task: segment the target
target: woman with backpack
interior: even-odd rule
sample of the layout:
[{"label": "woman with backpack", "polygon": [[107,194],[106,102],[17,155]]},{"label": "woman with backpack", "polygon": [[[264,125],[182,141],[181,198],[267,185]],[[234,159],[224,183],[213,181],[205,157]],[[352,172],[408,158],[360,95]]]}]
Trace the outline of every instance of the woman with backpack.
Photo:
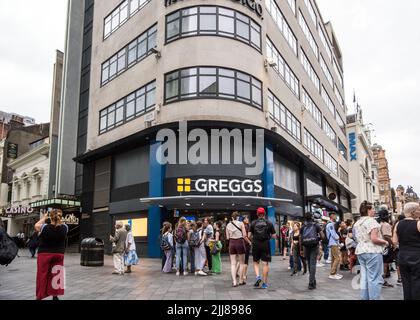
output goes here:
[{"label": "woman with backpack", "polygon": [[165,263],[162,269],[163,274],[164,273],[169,273],[172,271],[173,253],[174,252],[173,247],[173,245],[172,224],[168,222],[164,224],[162,231],[162,236],[161,247],[164,252],[165,258]]},{"label": "woman with backpack", "polygon": [[196,225],[197,226],[194,226],[195,229],[193,234],[192,234],[190,238],[190,242],[194,241],[194,245],[195,267],[195,275],[206,276],[208,275],[203,271],[207,257],[206,254],[205,243],[206,237],[204,232],[203,231],[203,223],[202,221],[198,221]]},{"label": "woman with backpack", "polygon": [[40,243],[38,251],[37,266],[36,295],[37,300],[42,300],[52,295],[53,300],[59,300],[58,297],[64,295],[64,257],[66,242],[68,231],[68,226],[62,222],[62,210],[53,210],[50,214],[50,223],[45,223],[48,218],[48,213],[39,221],[35,224],[35,229],[39,234]]},{"label": "woman with backpack", "polygon": [[221,233],[222,223],[218,220],[214,225],[214,239],[210,240],[210,244],[212,257],[212,268],[211,272],[215,274],[221,274],[222,270],[221,253],[222,248],[222,244],[220,240],[221,238]]},{"label": "woman with backpack", "polygon": [[185,277],[188,275],[187,266],[188,253],[189,249],[188,242],[188,234],[186,225],[187,221],[185,217],[181,217],[179,221],[174,234],[176,245],[176,267],[177,271],[175,275],[180,276],[181,268]]},{"label": "woman with backpack", "polygon": [[243,223],[239,221],[239,215],[236,211],[232,215],[232,219],[230,223],[226,226],[226,236],[229,241],[229,250],[231,265],[232,286],[237,287],[238,285],[236,277],[237,275],[237,264],[239,261],[239,285],[245,285],[243,270],[245,259],[246,250],[245,243],[245,237],[247,237],[245,227]]}]

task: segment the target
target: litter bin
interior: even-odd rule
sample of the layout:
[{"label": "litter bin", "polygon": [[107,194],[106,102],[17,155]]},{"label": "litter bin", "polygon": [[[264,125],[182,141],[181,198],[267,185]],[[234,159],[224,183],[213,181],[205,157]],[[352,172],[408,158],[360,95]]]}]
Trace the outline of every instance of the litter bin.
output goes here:
[{"label": "litter bin", "polygon": [[101,239],[95,238],[88,238],[81,241],[81,266],[92,267],[97,267],[104,266],[104,243]]}]

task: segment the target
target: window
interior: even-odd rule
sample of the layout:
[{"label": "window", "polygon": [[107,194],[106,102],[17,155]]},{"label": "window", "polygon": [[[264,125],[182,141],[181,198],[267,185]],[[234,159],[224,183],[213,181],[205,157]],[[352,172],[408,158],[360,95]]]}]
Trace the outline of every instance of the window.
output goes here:
[{"label": "window", "polygon": [[321,24],[319,24],[318,32],[321,39],[321,41],[327,53],[330,62],[331,60],[332,62],[332,51],[328,43],[328,41],[323,31],[323,28]]},{"label": "window", "polygon": [[320,60],[321,70],[322,68],[323,72],[327,79],[329,84],[330,84],[331,88],[334,88],[334,83],[333,78],[327,66],[325,61],[321,54]]},{"label": "window", "polygon": [[335,107],[331,99],[323,86],[322,87],[322,93],[321,95],[326,105],[331,112],[334,117],[335,117],[335,111],[336,113]]},{"label": "window", "polygon": [[316,122],[319,126],[321,129],[322,127],[322,114],[321,112],[312,99],[306,91],[307,90],[303,90],[302,101],[306,108],[308,110],[312,117]]},{"label": "window", "polygon": [[334,144],[334,146],[337,146],[337,137],[336,133],[331,126],[328,121],[324,117],[323,128],[324,126],[324,131],[328,137]]},{"label": "window", "polygon": [[207,35],[226,36],[243,42],[261,51],[261,27],[250,18],[234,10],[213,6],[199,6],[186,9],[182,9],[170,14],[166,18],[166,43],[182,38],[190,36]]},{"label": "window", "polygon": [[334,69],[338,77],[339,81],[340,84],[343,89],[344,85],[343,77],[337,64],[336,60],[334,58],[334,64],[333,62]]},{"label": "window", "polygon": [[100,111],[99,128],[99,133],[103,134],[116,128],[154,109],[156,100],[155,96],[156,86],[156,81],[153,82],[141,88],[108,107]]},{"label": "window", "polygon": [[285,61],[269,38],[267,37],[266,43],[267,45],[267,58],[271,58],[275,61],[276,65],[274,69],[280,76],[295,95],[299,100],[299,81],[295,75]]},{"label": "window", "polygon": [[304,0],[306,6],[309,12],[310,16],[312,20],[316,27],[317,25],[317,18],[315,10],[310,0]]},{"label": "window", "polygon": [[114,79],[119,75],[139,62],[151,54],[151,49],[156,47],[157,26],[155,25],[146,31],[115,55],[106,61],[102,65],[102,77],[101,84],[102,86]]},{"label": "window", "polygon": [[269,91],[268,94],[268,105],[270,114],[273,120],[275,121],[295,139],[299,142],[301,142],[301,124],[293,114]]},{"label": "window", "polygon": [[180,70],[170,73],[165,76],[165,103],[168,103],[185,99],[198,98],[220,98],[240,101],[251,105],[262,110],[262,83],[257,79],[245,73],[230,69],[214,67],[195,67]]},{"label": "window", "polygon": [[318,47],[314,38],[307,24],[301,11],[299,11],[299,23],[302,30],[306,38],[307,39],[312,50],[317,59],[318,59],[319,54]]},{"label": "window", "polygon": [[343,110],[345,110],[344,101],[343,97],[342,97],[340,92],[337,86],[335,84],[334,89],[334,91],[337,98],[340,103],[341,107],[342,105]]},{"label": "window", "polygon": [[287,0],[290,7],[294,15],[296,15],[296,0]]},{"label": "window", "polygon": [[298,55],[297,48],[297,40],[290,27],[285,19],[283,14],[278,6],[275,1],[276,0],[265,0],[267,10],[271,16],[274,20],[277,26],[288,43],[289,45],[292,49],[296,56]]},{"label": "window", "polygon": [[310,79],[313,83],[317,89],[318,93],[320,90],[320,80],[311,64],[309,60],[302,49],[301,47],[300,57],[301,63],[304,69],[308,75]]},{"label": "window", "polygon": [[107,16],[104,20],[104,39],[108,38],[111,34],[121,27],[124,23],[136,13],[149,3],[152,0],[127,0],[123,2]]},{"label": "window", "polygon": [[339,139],[338,140],[338,146],[340,154],[344,157],[344,159],[348,160],[348,151],[346,147],[343,142]]},{"label": "window", "polygon": [[338,176],[338,164],[336,160],[326,151],[325,152],[325,163],[326,167],[330,169],[334,175]]},{"label": "window", "polygon": [[322,162],[324,161],[324,150],[321,144],[316,140],[312,134],[310,134],[305,128],[304,133],[304,145],[307,150],[311,152],[311,154],[315,156],[316,158]]},{"label": "window", "polygon": [[336,120],[340,128],[345,135],[346,133],[346,128],[345,124],[343,120],[337,110],[336,115]]}]

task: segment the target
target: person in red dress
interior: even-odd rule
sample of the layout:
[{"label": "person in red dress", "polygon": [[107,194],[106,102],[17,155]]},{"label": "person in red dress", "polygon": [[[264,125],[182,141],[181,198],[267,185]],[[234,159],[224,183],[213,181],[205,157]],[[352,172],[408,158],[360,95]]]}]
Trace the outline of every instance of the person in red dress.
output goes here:
[{"label": "person in red dress", "polygon": [[36,288],[36,300],[42,300],[52,296],[54,300],[59,300],[58,296],[64,296],[64,260],[65,246],[68,230],[68,226],[62,222],[62,210],[53,210],[50,215],[46,214],[41,220],[36,223],[35,229],[39,234],[40,245],[38,250]]}]

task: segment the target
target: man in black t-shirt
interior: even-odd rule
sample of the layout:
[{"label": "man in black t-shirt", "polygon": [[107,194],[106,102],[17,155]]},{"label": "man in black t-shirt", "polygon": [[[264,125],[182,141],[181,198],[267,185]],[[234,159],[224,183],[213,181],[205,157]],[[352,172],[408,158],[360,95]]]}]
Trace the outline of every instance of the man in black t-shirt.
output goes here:
[{"label": "man in black t-shirt", "polygon": [[[256,280],[255,287],[259,287],[262,281],[261,289],[268,289],[268,280],[269,264],[271,261],[271,254],[270,239],[276,239],[276,234],[275,229],[273,224],[265,218],[266,213],[264,208],[258,208],[257,213],[258,219],[251,224],[249,238],[252,238],[252,249],[254,264],[254,268],[256,275]],[[260,272],[260,262],[262,262],[263,268],[263,276],[261,279]]]}]

